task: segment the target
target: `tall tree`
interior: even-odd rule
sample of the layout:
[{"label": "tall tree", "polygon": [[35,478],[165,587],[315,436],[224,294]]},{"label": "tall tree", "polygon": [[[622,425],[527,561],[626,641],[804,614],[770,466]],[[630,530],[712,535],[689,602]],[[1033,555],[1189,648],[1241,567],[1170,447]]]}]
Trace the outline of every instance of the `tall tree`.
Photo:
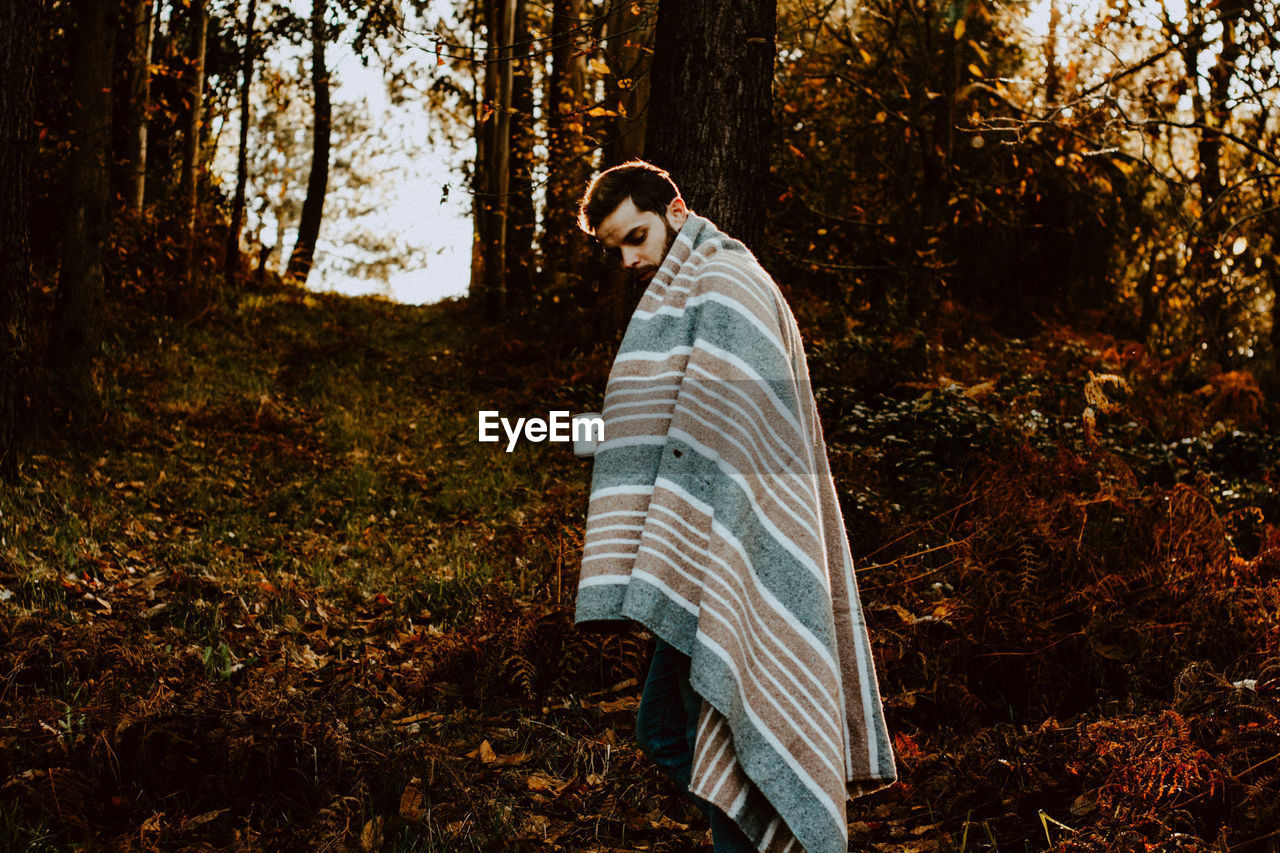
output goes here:
[{"label": "tall tree", "polygon": [[142,209],[145,198],[147,139],[150,104],[150,68],[155,17],[153,0],[130,0],[130,42],[128,64],[128,96],[126,120],[126,143],[122,158],[122,165],[125,177],[124,192],[126,207],[136,212]]},{"label": "tall tree", "polygon": [[613,0],[606,13],[604,51],[609,71],[606,83],[608,111],[614,113],[604,147],[604,155],[607,165],[615,165],[630,159],[644,157],[648,120],[656,0]]},{"label": "tall tree", "polygon": [[71,148],[64,234],[56,311],[49,343],[50,367],[59,378],[65,404],[74,416],[85,416],[98,404],[93,376],[101,345],[104,292],[103,245],[107,230],[107,211],[110,192],[110,133],[112,113],[111,71],[118,5],[114,0],[73,0],[75,23],[71,40],[72,86]]},{"label": "tall tree", "polygon": [[203,120],[206,46],[208,30],[208,16],[205,0],[193,0],[191,7],[190,78],[189,102],[190,108],[184,134],[184,144],[179,193],[183,225],[186,236],[186,281],[191,285],[195,264],[195,229],[197,213],[201,129]]},{"label": "tall tree", "polygon": [[483,101],[479,104],[476,122],[477,154],[473,183],[475,190],[475,236],[473,254],[471,295],[489,310],[497,311],[505,308],[508,234],[508,205],[511,181],[511,115],[514,53],[512,43],[518,0],[478,0],[483,12],[487,42],[484,66]]},{"label": "tall tree", "polygon": [[29,216],[31,152],[33,142],[35,41],[29,36],[35,28],[38,4],[32,0],[0,0],[0,477],[10,479],[16,475],[18,459],[17,426],[28,370],[27,330],[30,295],[30,229]]},{"label": "tall tree", "polygon": [[328,179],[332,116],[329,86],[330,82],[325,57],[327,30],[324,19],[326,8],[325,0],[313,0],[310,21],[310,33],[312,45],[311,74],[314,99],[313,149],[306,196],[300,218],[297,240],[288,265],[286,277],[304,285],[310,272],[321,224]]},{"label": "tall tree", "polygon": [[239,245],[245,210],[248,169],[248,141],[251,122],[251,110],[249,100],[254,67],[255,37],[254,32],[257,0],[249,0],[246,16],[241,67],[240,113],[236,184],[232,208],[231,221],[227,238],[224,264],[228,286],[232,283],[239,264]]},{"label": "tall tree", "polygon": [[776,26],[776,0],[659,0],[645,148],[648,159],[670,171],[693,210],[706,214],[727,231],[755,246],[763,235],[772,105],[772,87]]},{"label": "tall tree", "polygon": [[591,172],[583,137],[585,83],[584,38],[581,0],[554,0],[551,21],[551,71],[547,85],[548,169],[544,223],[541,241],[546,275],[553,290],[573,291],[580,280],[585,259],[584,245],[576,226],[576,203]]},{"label": "tall tree", "polygon": [[532,51],[532,25],[528,0],[516,0],[514,14],[514,29],[512,33],[512,80],[509,169],[510,176],[505,208],[507,212],[507,248],[504,261],[508,295],[524,301],[531,295],[533,275],[537,265],[533,244],[537,223],[533,184],[533,168],[538,140],[534,125],[534,100],[535,62],[543,58]]}]

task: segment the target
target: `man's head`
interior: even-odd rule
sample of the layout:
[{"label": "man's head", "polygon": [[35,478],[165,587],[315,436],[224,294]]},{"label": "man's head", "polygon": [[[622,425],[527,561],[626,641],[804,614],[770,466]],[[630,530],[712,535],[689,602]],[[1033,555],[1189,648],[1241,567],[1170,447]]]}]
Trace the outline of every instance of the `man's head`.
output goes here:
[{"label": "man's head", "polygon": [[688,215],[687,207],[667,172],[643,161],[633,160],[603,172],[592,181],[580,202],[578,219],[579,227],[596,238],[610,256],[614,258],[639,281],[648,282],[666,255],[676,234]]}]

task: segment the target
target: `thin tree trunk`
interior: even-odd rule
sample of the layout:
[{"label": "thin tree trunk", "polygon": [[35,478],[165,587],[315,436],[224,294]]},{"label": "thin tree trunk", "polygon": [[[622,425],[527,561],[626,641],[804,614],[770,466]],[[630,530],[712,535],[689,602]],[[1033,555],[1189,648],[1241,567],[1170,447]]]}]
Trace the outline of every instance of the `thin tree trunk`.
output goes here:
[{"label": "thin tree trunk", "polygon": [[[604,133],[609,140],[604,147],[605,165],[616,165],[631,159],[645,157],[655,33],[654,19],[659,14],[657,0],[613,0],[606,23],[607,33],[605,50],[611,71],[607,89],[609,106],[616,105],[617,116],[608,120],[612,126]],[[604,291],[612,308],[611,312],[596,312],[601,324],[597,331],[603,335],[624,328],[634,307],[636,294],[629,291],[627,273],[612,263],[604,274]]]},{"label": "thin tree trunk", "polygon": [[110,193],[110,133],[112,114],[111,82],[112,60],[118,5],[114,0],[77,0],[72,4],[76,19],[72,41],[73,106],[66,224],[64,234],[57,306],[49,344],[50,367],[58,377],[65,404],[74,417],[89,418],[99,403],[93,377],[101,347],[104,288],[102,249],[107,229],[107,209]]},{"label": "thin tree trunk", "polygon": [[315,103],[313,137],[313,157],[309,174],[307,192],[300,218],[298,238],[289,262],[286,277],[304,285],[310,271],[321,225],[328,178],[331,128],[331,110],[328,73],[325,63],[325,46],[326,34],[324,22],[325,0],[313,0],[311,18],[312,58],[311,72]]},{"label": "thin tree trunk", "polygon": [[581,0],[554,0],[551,23],[552,63],[547,97],[548,137],[548,174],[546,188],[546,202],[541,241],[545,268],[550,292],[577,290],[575,283],[581,280],[585,261],[584,240],[576,225],[576,205],[589,176],[590,164],[586,158],[583,140],[583,104],[585,81],[585,66],[580,47],[585,41],[582,32]]},{"label": "thin tree trunk", "polygon": [[514,56],[512,42],[514,31],[517,0],[503,0],[501,25],[497,43],[499,47],[499,89],[493,158],[495,208],[497,213],[494,238],[486,266],[490,273],[491,307],[499,311],[505,310],[507,300],[506,263],[508,245],[511,131],[510,114],[512,98]]},{"label": "thin tree trunk", "polygon": [[475,32],[483,26],[487,42],[484,54],[482,88],[475,99],[476,109],[474,122],[477,150],[472,179],[474,229],[471,277],[469,296],[480,305],[487,305],[490,299],[490,271],[488,267],[489,245],[493,235],[494,210],[492,152],[495,142],[496,113],[493,108],[498,98],[497,62],[495,49],[499,27],[498,0],[476,0],[473,6],[473,56],[478,56],[474,43]]},{"label": "thin tree trunk", "polygon": [[534,148],[538,141],[534,128],[534,61],[529,55],[532,42],[527,0],[516,0],[514,27],[510,41],[513,45],[513,61],[509,165],[510,177],[507,197],[507,247],[505,261],[505,278],[509,300],[526,301],[531,298],[533,277],[538,265],[533,246],[536,218],[533,194],[533,176]]},{"label": "thin tree trunk", "polygon": [[192,17],[192,28],[190,50],[192,59],[190,98],[191,107],[184,135],[184,149],[179,191],[183,225],[186,241],[185,280],[189,287],[193,282],[195,265],[195,235],[198,201],[198,175],[201,129],[203,118],[203,99],[208,18],[205,0],[193,0],[191,9]]},{"label": "thin tree trunk", "polygon": [[755,246],[763,236],[771,123],[773,62],[775,54],[776,0],[660,0],[645,147],[647,159],[669,170],[691,208],[710,217],[731,234]]},{"label": "thin tree trunk", "polygon": [[1048,30],[1046,38],[1046,103],[1052,106],[1057,103],[1060,85],[1057,63],[1057,33],[1060,20],[1060,13],[1059,0],[1050,0],[1050,6],[1048,22]]},{"label": "thin tree trunk", "polygon": [[250,90],[253,76],[255,39],[254,33],[257,0],[249,0],[246,16],[245,31],[241,70],[240,117],[236,183],[224,263],[227,286],[233,286],[236,272],[239,267],[240,239],[245,211],[248,163],[248,132],[251,121]]},{"label": "thin tree trunk", "polygon": [[647,126],[654,31],[655,0],[614,0],[607,19],[608,32],[605,50],[612,73],[608,82],[608,101],[611,106],[615,104],[618,115],[613,119],[604,153],[608,165],[615,165],[630,159],[644,157]]},{"label": "thin tree trunk", "polygon": [[36,29],[39,5],[31,0],[0,0],[0,478],[11,480],[17,476],[19,452],[17,427],[27,387],[29,355],[27,337],[30,296],[30,233],[31,157],[33,140],[35,41],[29,35]]},{"label": "thin tree trunk", "polygon": [[141,211],[145,198],[147,158],[147,138],[150,103],[150,66],[155,16],[153,0],[133,0],[131,26],[132,41],[129,60],[129,93],[126,147],[123,160],[126,178],[125,189],[125,202],[128,209],[135,212]]}]

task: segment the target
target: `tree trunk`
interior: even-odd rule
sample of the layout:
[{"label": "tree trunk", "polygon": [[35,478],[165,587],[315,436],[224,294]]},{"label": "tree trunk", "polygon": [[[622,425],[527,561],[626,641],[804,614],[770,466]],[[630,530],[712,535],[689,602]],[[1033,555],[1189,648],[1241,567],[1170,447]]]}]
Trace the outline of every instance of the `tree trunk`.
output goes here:
[{"label": "tree trunk", "polygon": [[312,63],[311,70],[315,104],[315,116],[313,132],[313,158],[309,174],[307,193],[301,214],[297,241],[289,262],[286,277],[304,286],[310,271],[320,228],[327,185],[329,162],[331,126],[331,108],[329,90],[329,78],[325,63],[325,48],[326,34],[324,22],[325,0],[313,0],[311,17]]},{"label": "tree trunk", "polygon": [[722,229],[754,246],[762,239],[769,169],[769,140],[771,125],[773,61],[775,56],[776,0],[660,0],[656,33],[645,149],[647,159],[669,170],[691,208],[713,219]]},{"label": "tree trunk", "polygon": [[155,16],[153,0],[132,0],[130,33],[132,37],[129,59],[129,92],[125,151],[123,157],[123,168],[125,176],[125,203],[127,208],[135,213],[141,211],[145,197],[148,122],[150,105],[150,67]]},{"label": "tree trunk", "polygon": [[[610,126],[603,134],[609,140],[604,147],[605,166],[610,166],[645,156],[655,37],[654,19],[660,12],[657,0],[613,0],[606,21],[605,51],[611,72],[607,86],[608,99],[606,106],[616,110],[617,115],[608,121]],[[603,338],[624,328],[635,305],[635,295],[629,290],[627,273],[615,264],[609,264],[603,274],[604,291],[612,310],[595,312],[600,324],[597,331]]]},{"label": "tree trunk", "polygon": [[533,176],[534,148],[538,141],[534,128],[533,58],[529,56],[532,42],[528,11],[528,0],[517,0],[515,5],[514,26],[510,40],[513,46],[511,115],[509,168],[510,174],[506,208],[508,217],[505,277],[509,299],[526,302],[532,295],[532,282],[537,266],[533,243],[536,226],[536,212],[533,195]]},{"label": "tree trunk", "polygon": [[230,226],[227,238],[224,264],[227,285],[232,287],[240,261],[240,236],[242,231],[246,199],[247,177],[248,133],[251,121],[250,90],[253,76],[255,39],[254,34],[257,0],[249,0],[246,16],[245,31],[241,69],[240,114],[237,167],[237,174]]},{"label": "tree trunk", "polygon": [[1057,36],[1060,19],[1060,10],[1058,0],[1050,0],[1050,5],[1046,43],[1046,103],[1051,106],[1057,103],[1060,87],[1060,81],[1057,62]]},{"label": "tree trunk", "polygon": [[510,114],[512,99],[514,52],[512,41],[514,31],[517,0],[502,0],[500,28],[489,49],[497,47],[498,65],[498,95],[492,164],[494,205],[496,213],[494,232],[486,265],[489,277],[487,284],[492,308],[501,311],[505,309],[507,301],[506,262],[508,248],[511,130]]},{"label": "tree trunk", "polygon": [[195,248],[195,231],[198,201],[198,172],[203,103],[208,16],[204,0],[193,0],[191,11],[192,17],[191,50],[190,110],[184,134],[184,148],[179,191],[183,227],[186,239],[185,280],[189,289],[193,283],[196,253]]},{"label": "tree trunk", "polygon": [[605,147],[606,165],[610,166],[644,156],[648,114],[654,32],[655,0],[615,0],[608,13],[605,50],[611,72],[607,88],[607,107],[616,108],[617,115],[612,121],[613,127],[606,134],[609,140]]},{"label": "tree trunk", "polygon": [[494,131],[496,116],[493,107],[498,97],[498,83],[496,54],[493,48],[499,28],[498,0],[474,0],[472,17],[473,57],[479,55],[474,43],[475,32],[483,27],[488,43],[484,52],[482,91],[476,93],[474,124],[477,150],[472,177],[473,217],[473,237],[471,277],[469,295],[477,304],[486,305],[491,297],[488,288],[490,275],[487,265],[489,246],[493,233],[494,208],[491,154],[495,142]]},{"label": "tree trunk", "polygon": [[63,242],[57,306],[49,343],[49,361],[71,415],[88,419],[99,402],[93,376],[101,346],[104,287],[102,248],[107,229],[107,210],[110,193],[110,133],[112,114],[111,82],[112,60],[118,5],[114,0],[74,0],[75,25],[72,40],[72,97],[71,138],[66,223]]},{"label": "tree trunk", "polygon": [[547,288],[552,294],[577,292],[586,260],[585,239],[576,225],[577,203],[590,175],[590,165],[583,140],[583,104],[585,81],[585,63],[580,49],[584,41],[581,0],[554,0],[551,23],[552,61],[547,97],[548,137],[548,174],[546,186],[546,203],[541,241]]},{"label": "tree trunk", "polygon": [[37,25],[37,3],[32,0],[0,0],[0,478],[11,480],[16,477],[19,457],[18,424],[28,383],[27,333],[30,298],[30,235],[31,155],[33,142],[35,42],[31,35]]}]

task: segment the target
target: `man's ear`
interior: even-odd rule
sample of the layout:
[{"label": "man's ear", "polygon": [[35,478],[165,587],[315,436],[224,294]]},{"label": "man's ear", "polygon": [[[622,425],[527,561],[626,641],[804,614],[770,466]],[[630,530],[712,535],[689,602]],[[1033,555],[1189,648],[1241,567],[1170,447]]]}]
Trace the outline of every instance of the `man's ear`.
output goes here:
[{"label": "man's ear", "polygon": [[679,228],[684,224],[689,212],[687,207],[682,197],[678,195],[669,203],[667,214],[669,220],[674,227]]}]

